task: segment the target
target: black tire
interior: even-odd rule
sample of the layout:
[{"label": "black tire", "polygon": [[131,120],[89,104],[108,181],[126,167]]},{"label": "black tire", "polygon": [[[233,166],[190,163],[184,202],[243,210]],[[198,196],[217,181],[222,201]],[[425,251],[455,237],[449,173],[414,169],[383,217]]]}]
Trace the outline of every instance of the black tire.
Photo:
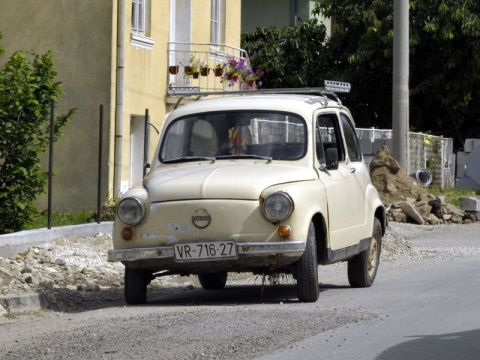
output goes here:
[{"label": "black tire", "polygon": [[228,273],[229,272],[218,272],[216,273],[204,273],[198,274],[198,278],[201,285],[203,289],[208,290],[216,290],[223,289],[225,286],[227,281]]},{"label": "black tire", "polygon": [[300,259],[296,262],[297,280],[297,295],[300,302],[316,302],[319,296],[318,267],[317,251],[315,237],[315,228],[313,223],[311,222],[309,227],[305,251]]},{"label": "black tire", "polygon": [[369,248],[352,258],[348,263],[348,279],[351,286],[358,288],[370,287],[374,282],[380,261],[380,257],[382,237],[382,228],[379,220],[375,217],[372,235],[372,237]]},{"label": "black tire", "polygon": [[149,273],[143,270],[133,269],[125,266],[125,273],[124,294],[126,303],[130,305],[136,305],[145,304],[147,297],[147,286],[151,279]]}]

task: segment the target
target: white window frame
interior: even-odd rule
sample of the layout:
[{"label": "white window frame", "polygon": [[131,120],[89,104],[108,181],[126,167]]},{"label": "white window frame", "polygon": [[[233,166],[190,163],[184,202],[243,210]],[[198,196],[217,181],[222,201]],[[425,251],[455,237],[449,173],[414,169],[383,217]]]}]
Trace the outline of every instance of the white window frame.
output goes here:
[{"label": "white window frame", "polygon": [[151,0],[132,0],[131,37],[131,45],[142,48],[148,50],[152,50],[155,40],[150,37],[151,9]]},{"label": "white window frame", "polygon": [[226,0],[211,0],[211,16],[210,25],[211,23],[210,30],[210,43],[215,46],[221,44],[225,43],[225,24]]},{"label": "white window frame", "polygon": [[134,33],[141,34],[145,35],[146,23],[146,8],[145,4],[147,0],[132,0],[132,17],[131,28]]}]

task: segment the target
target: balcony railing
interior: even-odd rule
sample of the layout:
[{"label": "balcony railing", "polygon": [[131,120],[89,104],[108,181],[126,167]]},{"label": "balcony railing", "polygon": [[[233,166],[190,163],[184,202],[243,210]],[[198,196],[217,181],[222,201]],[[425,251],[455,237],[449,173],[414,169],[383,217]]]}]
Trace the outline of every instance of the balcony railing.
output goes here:
[{"label": "balcony railing", "polygon": [[[168,86],[167,90],[168,96],[185,96],[199,94],[206,92],[217,92],[247,90],[247,85],[241,82],[236,82],[233,86],[229,80],[225,78],[224,66],[230,58],[238,61],[243,60],[247,69],[252,69],[245,50],[228,45],[222,44],[200,43],[174,42],[168,42],[168,61],[167,82]],[[196,67],[195,69],[189,68]],[[199,71],[203,68],[202,72]]]}]

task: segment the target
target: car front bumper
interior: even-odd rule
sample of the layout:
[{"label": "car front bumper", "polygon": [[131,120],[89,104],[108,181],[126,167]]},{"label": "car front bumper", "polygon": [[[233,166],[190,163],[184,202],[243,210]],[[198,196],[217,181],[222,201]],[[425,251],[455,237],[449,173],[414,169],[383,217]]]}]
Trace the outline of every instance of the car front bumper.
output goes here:
[{"label": "car front bumper", "polygon": [[[278,242],[256,243],[238,243],[237,245],[239,257],[243,255],[265,256],[272,255],[294,253],[303,253],[305,248],[305,242],[301,241],[293,241],[289,242]],[[142,248],[133,248],[108,251],[108,261],[113,262],[121,261],[124,262],[149,259],[168,259],[174,257],[174,251],[173,246],[158,246],[160,247]],[[209,261],[207,260],[197,260],[200,261]]]}]

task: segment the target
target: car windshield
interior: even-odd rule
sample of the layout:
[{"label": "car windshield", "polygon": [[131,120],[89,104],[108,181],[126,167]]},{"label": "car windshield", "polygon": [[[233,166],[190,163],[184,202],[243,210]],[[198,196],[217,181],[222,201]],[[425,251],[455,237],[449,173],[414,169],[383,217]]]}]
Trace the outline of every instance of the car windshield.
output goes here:
[{"label": "car windshield", "polygon": [[234,158],[245,158],[283,160],[295,160],[304,156],[306,151],[306,128],[304,120],[293,114],[270,112],[227,111],[222,112],[198,114],[181,118],[171,123],[166,131],[159,155],[159,161],[164,162],[173,162],[207,160],[211,161]]}]

